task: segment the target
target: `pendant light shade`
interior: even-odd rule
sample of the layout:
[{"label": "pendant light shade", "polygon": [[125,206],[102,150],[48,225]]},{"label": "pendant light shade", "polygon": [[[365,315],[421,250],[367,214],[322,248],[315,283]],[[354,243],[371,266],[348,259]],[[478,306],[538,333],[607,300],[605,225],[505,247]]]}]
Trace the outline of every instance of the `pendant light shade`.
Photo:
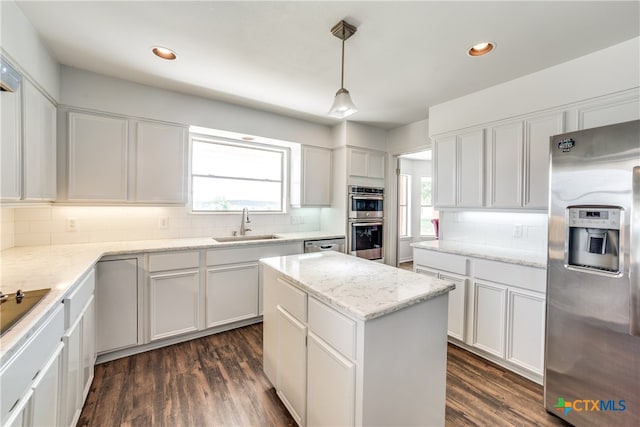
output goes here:
[{"label": "pendant light shade", "polygon": [[333,104],[328,113],[329,116],[341,119],[356,113],[358,110],[351,98],[349,91],[344,88],[344,42],[349,38],[357,31],[356,27],[342,20],[331,29],[332,34],[342,40],[341,82],[341,88],[337,91]]},{"label": "pendant light shade", "polygon": [[336,94],[334,102],[328,114],[333,117],[341,119],[351,115],[357,112],[358,110],[351,98],[347,89],[341,88]]}]

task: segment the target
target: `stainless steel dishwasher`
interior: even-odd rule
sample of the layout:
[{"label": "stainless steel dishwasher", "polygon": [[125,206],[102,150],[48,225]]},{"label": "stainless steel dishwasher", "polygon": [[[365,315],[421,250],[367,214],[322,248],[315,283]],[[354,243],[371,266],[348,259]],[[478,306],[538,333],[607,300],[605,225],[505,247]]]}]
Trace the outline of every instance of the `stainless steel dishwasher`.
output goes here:
[{"label": "stainless steel dishwasher", "polygon": [[336,251],[344,253],[345,251],[345,238],[337,238],[335,239],[328,239],[310,240],[304,242],[304,252],[306,253],[328,251]]}]

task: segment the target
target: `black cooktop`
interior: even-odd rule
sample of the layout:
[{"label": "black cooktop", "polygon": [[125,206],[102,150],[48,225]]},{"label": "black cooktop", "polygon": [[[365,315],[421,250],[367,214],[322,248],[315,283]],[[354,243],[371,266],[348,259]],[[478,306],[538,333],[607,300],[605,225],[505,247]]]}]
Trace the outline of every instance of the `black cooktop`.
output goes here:
[{"label": "black cooktop", "polygon": [[27,291],[21,292],[19,289],[16,293],[8,294],[3,294],[0,292],[1,305],[0,306],[0,335],[2,335],[6,332],[35,306],[51,289],[41,289],[39,290]]}]

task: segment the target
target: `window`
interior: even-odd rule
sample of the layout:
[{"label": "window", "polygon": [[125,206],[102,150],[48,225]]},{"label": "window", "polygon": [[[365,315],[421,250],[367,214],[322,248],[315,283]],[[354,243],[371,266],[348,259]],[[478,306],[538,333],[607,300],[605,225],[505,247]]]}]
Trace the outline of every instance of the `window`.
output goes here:
[{"label": "window", "polygon": [[421,195],[420,218],[420,235],[427,236],[435,236],[435,231],[431,221],[433,218],[432,193],[432,177],[421,177]]},{"label": "window", "polygon": [[280,147],[220,140],[211,140],[203,138],[193,138],[192,151],[192,194],[194,211],[240,211],[245,207],[252,211],[285,212],[285,168],[287,157],[287,150]]},{"label": "window", "polygon": [[398,192],[399,196],[398,229],[399,237],[410,237],[410,200],[411,178],[409,175],[399,174],[399,187]]}]

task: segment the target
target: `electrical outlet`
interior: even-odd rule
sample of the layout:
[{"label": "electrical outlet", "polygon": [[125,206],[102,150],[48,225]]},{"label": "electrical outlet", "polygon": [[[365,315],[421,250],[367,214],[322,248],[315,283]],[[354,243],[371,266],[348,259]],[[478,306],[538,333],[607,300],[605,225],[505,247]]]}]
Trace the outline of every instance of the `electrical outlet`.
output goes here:
[{"label": "electrical outlet", "polygon": [[158,228],[163,229],[167,229],[168,227],[168,217],[164,216],[162,216],[158,218]]},{"label": "electrical outlet", "polygon": [[68,232],[73,232],[77,231],[77,219],[75,218],[67,218],[66,224],[66,228]]},{"label": "electrical outlet", "polygon": [[513,237],[516,238],[522,238],[523,234],[523,228],[522,224],[515,224],[513,230]]}]

